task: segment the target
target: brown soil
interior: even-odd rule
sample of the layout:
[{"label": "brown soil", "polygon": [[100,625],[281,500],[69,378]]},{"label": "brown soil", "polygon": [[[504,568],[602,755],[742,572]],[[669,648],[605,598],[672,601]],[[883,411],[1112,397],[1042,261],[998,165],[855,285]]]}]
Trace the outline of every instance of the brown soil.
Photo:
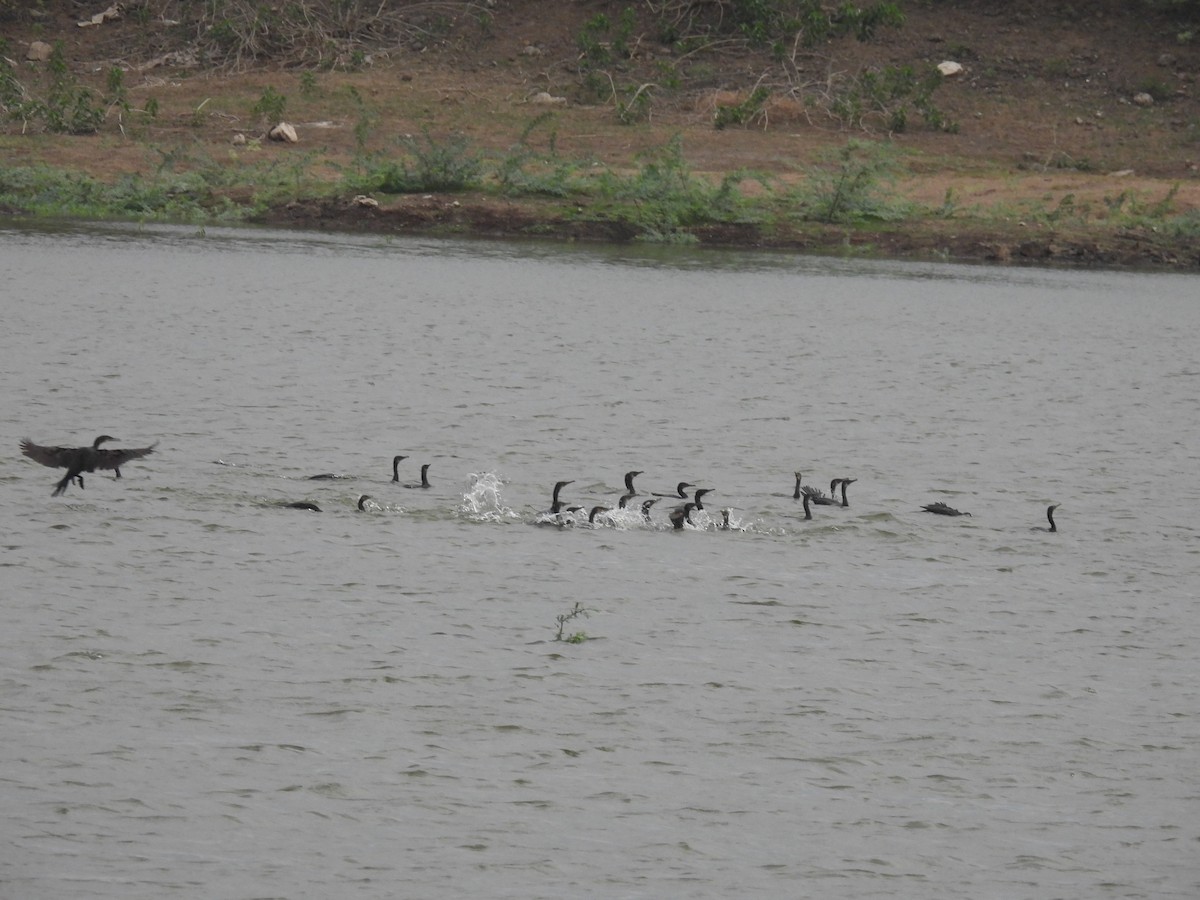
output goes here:
[{"label": "brown soil", "polygon": [[[818,154],[855,136],[892,140],[901,151],[906,173],[895,189],[932,209],[952,201],[950,215],[869,230],[807,226],[764,233],[750,226],[707,229],[698,234],[702,242],[995,260],[1062,260],[1200,267],[1200,247],[1145,226],[1117,228],[1108,220],[1115,203],[1176,215],[1200,209],[1200,41],[1179,43],[1180,24],[1117,0],[1070,4],[1049,0],[905,2],[907,24],[865,43],[844,39],[798,56],[789,75],[764,54],[728,51],[682,61],[646,31],[630,60],[610,72],[619,84],[653,84],[650,121],[622,126],[611,102],[588,98],[580,85],[577,38],[584,22],[602,10],[614,15],[630,3],[495,0],[488,29],[467,18],[430,46],[375,49],[362,72],[317,72],[314,91],[303,91],[304,69],[266,68],[233,72],[163,64],[165,25],[126,18],[82,29],[75,22],[108,3],[47,3],[48,17],[4,24],[10,57],[23,58],[30,40],[63,41],[75,74],[100,89],[110,66],[122,65],[135,107],[154,97],[160,109],[155,120],[129,116],[123,134],[112,115],[99,135],[76,137],[25,134],[7,124],[0,145],[8,164],[42,163],[76,168],[100,177],[154,170],[174,147],[230,165],[269,158],[284,164],[313,153],[330,178],[355,155],[357,113],[348,107],[346,87],[353,86],[378,115],[368,147],[383,150],[405,133],[464,134],[478,147],[503,153],[537,115],[553,109],[554,123],[533,136],[545,148],[551,129],[560,155],[633,169],[640,153],[681,135],[687,164],[696,172],[719,174],[746,168],[799,180]],[[308,227],[627,239],[619,227],[580,223],[556,203],[472,195],[379,197],[378,209],[351,200],[297,201],[273,212],[268,221]],[[903,134],[885,135],[882,121],[852,130],[795,97],[812,94],[834,73],[892,64],[926,66],[951,58],[966,66],[965,75],[946,81],[933,98],[958,132],[924,130],[916,119]],[[235,134],[261,134],[251,110],[268,85],[287,97],[287,116],[301,134],[298,146],[253,141],[247,149],[230,145]],[[760,81],[773,89],[764,114],[745,126],[718,130],[711,124],[716,106],[742,98]],[[680,87],[656,86],[668,65],[687,73]],[[567,102],[541,106],[532,100],[542,90]],[[1147,88],[1160,98],[1147,107],[1133,102]],[[39,64],[21,62],[21,75],[35,81]],[[1073,215],[1048,216],[1067,202]]]}]

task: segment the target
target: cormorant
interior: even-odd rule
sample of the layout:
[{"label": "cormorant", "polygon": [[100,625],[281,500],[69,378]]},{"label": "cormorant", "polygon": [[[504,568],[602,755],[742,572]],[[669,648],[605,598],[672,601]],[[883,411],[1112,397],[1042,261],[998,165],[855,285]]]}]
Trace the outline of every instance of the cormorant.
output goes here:
[{"label": "cormorant", "polygon": [[718,527],[719,530],[731,530],[730,517],[732,510],[727,508],[721,510],[722,520]]},{"label": "cormorant", "polygon": [[650,508],[656,503],[657,503],[659,498],[653,497],[643,502],[641,509],[642,514],[644,519],[647,523],[651,522]]},{"label": "cormorant", "polygon": [[802,498],[805,520],[812,520],[813,518],[810,504],[812,500],[808,494],[803,494]]},{"label": "cormorant", "polygon": [[946,516],[971,516],[970,512],[962,512],[940,501],[922,506],[923,511]]},{"label": "cormorant", "polygon": [[332,473],[323,473],[312,476],[309,476],[309,480],[332,480],[342,478],[346,476]]},{"label": "cormorant", "polygon": [[831,496],[835,493],[837,486],[841,481],[841,479],[832,479],[830,486],[830,496],[827,496],[818,489],[810,486],[806,486],[802,488],[803,493],[810,497],[812,502],[818,505],[836,505],[837,501]]},{"label": "cormorant", "polygon": [[299,501],[282,504],[284,508],[288,508],[312,511],[320,512],[322,510],[316,504],[308,501]]},{"label": "cormorant", "polygon": [[697,489],[693,497],[694,509],[703,511],[704,509],[702,502],[702,497],[714,489]]},{"label": "cormorant", "polygon": [[795,477],[795,485],[793,499],[801,499],[802,495],[802,486],[801,488],[802,473],[798,471],[794,473]]},{"label": "cormorant", "polygon": [[392,482],[400,482],[398,468],[400,462],[408,457],[404,455],[397,455],[393,457],[392,465],[393,469],[393,475]]},{"label": "cormorant", "polygon": [[357,504],[357,509],[360,511],[365,511],[365,501],[373,499],[368,495],[363,494],[359,498]]},{"label": "cormorant", "polygon": [[[859,479],[853,478],[844,478],[840,480],[840,487],[842,498],[841,506],[844,508],[848,508],[849,506],[846,495],[848,484],[856,482]],[[832,493],[832,486],[831,488],[831,495]]]},{"label": "cormorant", "polygon": [[685,482],[680,482],[677,486],[676,492],[672,494],[656,493],[653,496],[660,497],[670,497],[674,498],[687,499],[686,489],[695,486],[691,483]]},{"label": "cormorant", "polygon": [[406,488],[430,488],[432,484],[428,481],[427,474],[431,464],[422,464],[421,471],[421,479],[420,483],[408,483],[403,486]]},{"label": "cormorant", "polygon": [[606,512],[610,512],[608,508],[601,506],[595,506],[589,511],[588,524],[594,527],[600,527],[596,524],[595,520],[598,514]]},{"label": "cormorant", "polygon": [[1049,528],[1043,528],[1039,527],[1034,530],[1036,530],[1053,533],[1057,532],[1056,524],[1053,515],[1054,511],[1062,504],[1054,504],[1047,507],[1046,515],[1049,522]]},{"label": "cormorant", "polygon": [[672,510],[669,516],[672,525],[675,530],[682,530],[685,524],[695,527],[690,518],[690,514],[695,505],[694,503],[690,501]]},{"label": "cormorant", "polygon": [[553,489],[551,506],[549,511],[553,514],[557,514],[562,511],[563,502],[558,498],[563,487],[573,483],[573,479],[568,481],[560,481],[556,483]]},{"label": "cormorant", "polygon": [[624,479],[627,495],[634,495],[636,492],[633,483],[633,479],[637,476],[644,473],[641,471],[630,471],[625,474]]},{"label": "cormorant", "polygon": [[121,477],[119,467],[127,462],[151,454],[158,443],[144,448],[102,449],[100,444],[117,439],[107,435],[96,437],[91,447],[49,447],[36,444],[28,439],[21,439],[20,448],[24,455],[46,466],[67,469],[67,475],[57,483],[52,496],[60,496],[74,479],[82,490],[84,486],[82,472],[93,472],[97,469],[113,469],[117,478]]}]

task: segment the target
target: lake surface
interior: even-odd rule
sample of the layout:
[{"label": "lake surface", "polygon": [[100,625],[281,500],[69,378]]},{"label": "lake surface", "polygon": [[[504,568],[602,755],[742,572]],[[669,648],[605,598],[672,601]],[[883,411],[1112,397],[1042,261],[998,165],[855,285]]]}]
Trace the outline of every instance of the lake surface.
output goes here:
[{"label": "lake surface", "polygon": [[[1200,710],[1195,648],[1200,644],[1200,281],[1194,276],[898,264],[643,247],[585,248],[224,230],[100,228],[0,232],[2,271],[0,581],[0,896],[16,898],[922,898],[1194,898],[1200,891]],[[686,481],[712,489],[693,529],[670,528],[670,501],[587,528],[533,525],[560,479],[569,505],[614,507],[630,469],[642,495]],[[20,456],[18,441],[84,446],[103,433],[156,452],[50,497],[62,473]],[[792,493],[797,469],[809,485],[852,476],[848,508],[821,506],[804,522]],[[935,500],[973,514],[953,519],[920,511]],[[1056,502],[1059,533],[1035,531]],[[427,462],[432,488],[407,490]],[[318,503],[320,514],[281,507],[296,500]],[[726,507],[735,529],[714,529]]]}]

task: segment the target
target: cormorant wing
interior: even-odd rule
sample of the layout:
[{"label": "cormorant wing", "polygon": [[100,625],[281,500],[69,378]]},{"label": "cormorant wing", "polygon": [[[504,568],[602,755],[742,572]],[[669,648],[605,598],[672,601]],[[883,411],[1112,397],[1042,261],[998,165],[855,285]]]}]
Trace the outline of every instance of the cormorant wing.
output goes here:
[{"label": "cormorant wing", "polygon": [[72,456],[78,448],[60,447],[52,447],[39,445],[26,438],[20,441],[20,448],[23,455],[47,467],[70,467]]},{"label": "cormorant wing", "polygon": [[151,446],[142,448],[106,449],[96,449],[95,465],[96,469],[117,469],[132,460],[146,456],[152,453],[157,446],[157,442]]}]

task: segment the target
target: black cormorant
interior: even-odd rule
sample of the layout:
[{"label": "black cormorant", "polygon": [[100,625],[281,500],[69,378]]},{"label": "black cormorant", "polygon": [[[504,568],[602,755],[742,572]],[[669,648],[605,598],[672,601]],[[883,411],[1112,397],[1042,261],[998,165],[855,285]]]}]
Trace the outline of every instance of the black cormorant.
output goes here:
[{"label": "black cormorant", "polygon": [[801,485],[802,477],[802,473],[798,471],[794,473],[795,477],[795,485],[793,499],[801,499],[802,495],[802,489]]},{"label": "black cormorant", "polygon": [[588,524],[594,527],[599,527],[596,523],[596,517],[601,513],[605,513],[611,511],[607,508],[602,506],[595,506],[590,509],[588,520]]},{"label": "black cormorant", "polygon": [[690,501],[672,510],[669,516],[672,525],[675,530],[682,530],[685,524],[695,527],[690,517],[690,513],[696,504]]},{"label": "black cormorant", "polygon": [[714,489],[697,489],[693,497],[694,509],[703,511],[704,509],[702,502],[702,497]]},{"label": "black cormorant", "polygon": [[949,506],[941,501],[938,501],[921,507],[923,511],[946,516],[971,516],[970,512],[963,512]]},{"label": "black cormorant", "polygon": [[366,501],[373,499],[368,495],[363,494],[359,498],[357,504],[357,509],[360,511],[365,511],[365,505]]},{"label": "black cormorant", "polygon": [[632,495],[637,494],[633,484],[633,479],[637,476],[644,473],[641,471],[630,471],[625,474],[624,479],[627,494]]},{"label": "black cormorant", "polygon": [[812,520],[813,518],[811,507],[810,505],[811,499],[808,494],[804,494],[801,499],[803,503],[804,515],[805,520]]},{"label": "black cormorant", "polygon": [[574,482],[572,479],[567,481],[560,481],[556,483],[553,489],[551,506],[549,511],[553,514],[557,514],[562,511],[563,502],[558,498],[563,487]]},{"label": "black cormorant", "polygon": [[651,522],[650,508],[656,503],[657,503],[659,498],[654,497],[644,501],[641,508],[642,516],[647,523]]},{"label": "black cormorant", "polygon": [[421,479],[420,483],[408,483],[403,486],[406,488],[430,488],[431,486],[427,476],[428,471],[431,465],[427,463],[422,465],[421,470]]},{"label": "black cormorant", "polygon": [[818,489],[810,486],[803,487],[802,490],[805,495],[810,497],[812,503],[819,505],[836,505],[837,502],[832,495],[835,493],[837,486],[841,481],[841,479],[832,479],[830,486],[830,496],[826,495]]},{"label": "black cormorant", "polygon": [[677,486],[675,493],[655,493],[654,496],[659,497],[670,497],[674,498],[687,499],[686,489],[695,486],[691,483],[685,482],[680,482]]},{"label": "black cormorant", "polygon": [[312,511],[320,512],[322,510],[316,504],[308,501],[299,501],[281,504],[284,508],[288,508]]},{"label": "black cormorant", "polygon": [[1035,529],[1044,532],[1056,533],[1057,529],[1053,514],[1054,512],[1061,504],[1054,504],[1047,507],[1046,514],[1050,527],[1046,528],[1039,527]]},{"label": "black cormorant", "polygon": [[849,507],[848,501],[846,495],[848,484],[856,482],[859,479],[853,478],[843,478],[839,480],[840,482],[840,487],[842,498],[841,506],[845,508]]},{"label": "black cormorant", "polygon": [[119,467],[129,461],[146,456],[154,451],[157,443],[145,448],[102,449],[100,444],[117,439],[107,435],[96,437],[91,447],[49,447],[36,444],[26,438],[21,441],[20,448],[24,455],[46,466],[67,469],[67,475],[57,483],[52,496],[62,495],[73,479],[77,481],[81,490],[83,487],[82,472],[93,472],[97,469],[113,469],[117,478],[121,478]]}]

